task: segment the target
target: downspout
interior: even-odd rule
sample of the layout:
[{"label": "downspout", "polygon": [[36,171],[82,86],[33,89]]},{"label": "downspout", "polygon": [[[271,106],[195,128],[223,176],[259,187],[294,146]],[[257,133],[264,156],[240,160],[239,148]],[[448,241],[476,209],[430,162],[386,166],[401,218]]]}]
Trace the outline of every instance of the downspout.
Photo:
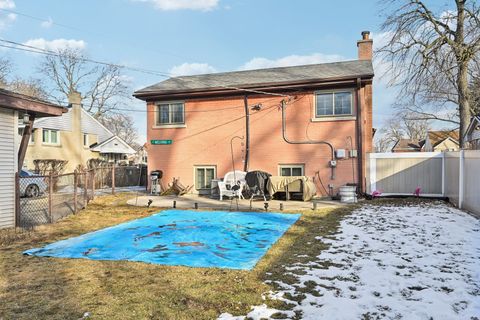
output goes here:
[{"label": "downspout", "polygon": [[246,94],[244,97],[245,117],[246,120],[245,129],[246,142],[245,151],[244,172],[248,172],[249,167],[250,147],[250,133],[249,116],[248,98]]},{"label": "downspout", "polygon": [[363,158],[362,127],[362,118],[361,111],[362,113],[360,99],[361,79],[357,77],[356,84],[357,82],[356,95],[356,111],[357,115],[356,119],[357,123],[356,129],[356,137],[358,152],[357,164],[358,164],[358,189],[360,193],[363,193]]},{"label": "downspout", "polygon": [[331,168],[331,180],[335,180],[335,167],[336,165],[334,164],[335,158],[335,150],[333,146],[330,142],[321,140],[315,141],[305,140],[307,141],[292,141],[287,138],[286,133],[286,116],[285,109],[286,105],[284,100],[283,99],[281,103],[282,113],[282,136],[285,142],[289,143],[290,144],[322,144],[326,145],[330,148],[331,154],[331,161],[329,164]]}]

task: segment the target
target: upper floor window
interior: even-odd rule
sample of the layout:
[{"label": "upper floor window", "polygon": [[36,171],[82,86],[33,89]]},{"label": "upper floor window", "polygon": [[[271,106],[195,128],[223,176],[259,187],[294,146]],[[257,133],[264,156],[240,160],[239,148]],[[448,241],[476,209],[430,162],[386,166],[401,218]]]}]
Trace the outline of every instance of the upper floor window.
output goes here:
[{"label": "upper floor window", "polygon": [[44,144],[48,144],[59,145],[60,143],[60,133],[58,130],[44,129],[43,128],[42,137],[42,141]]},{"label": "upper floor window", "polygon": [[158,103],[157,108],[156,125],[160,126],[165,125],[181,125],[185,123],[184,114],[184,103],[180,102],[175,102],[173,103]]},{"label": "upper floor window", "polygon": [[353,115],[353,96],[352,91],[333,91],[331,92],[320,92],[316,93],[315,117],[334,116],[338,116]]}]

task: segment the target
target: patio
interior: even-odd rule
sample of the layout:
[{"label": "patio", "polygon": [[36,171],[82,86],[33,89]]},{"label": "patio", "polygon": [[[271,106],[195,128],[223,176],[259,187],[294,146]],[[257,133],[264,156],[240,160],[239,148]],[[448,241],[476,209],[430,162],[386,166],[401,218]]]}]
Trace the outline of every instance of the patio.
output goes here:
[{"label": "patio", "polygon": [[[172,195],[167,196],[141,195],[136,198],[131,199],[126,202],[130,205],[145,207],[151,199],[152,200],[151,207],[168,208],[172,208],[175,200],[177,209],[194,209],[197,202],[199,209],[230,210],[237,210],[237,199],[225,199],[222,201],[203,196],[193,195],[176,196]],[[279,206],[283,205],[283,211],[295,211],[312,209],[315,202],[318,209],[325,208],[334,208],[346,205],[337,201],[317,199],[310,201],[288,201],[272,200],[268,201],[268,210],[276,212],[281,211]],[[249,210],[257,210],[264,211],[265,201],[258,199],[251,201],[247,199],[238,200],[238,210],[242,211]]]}]

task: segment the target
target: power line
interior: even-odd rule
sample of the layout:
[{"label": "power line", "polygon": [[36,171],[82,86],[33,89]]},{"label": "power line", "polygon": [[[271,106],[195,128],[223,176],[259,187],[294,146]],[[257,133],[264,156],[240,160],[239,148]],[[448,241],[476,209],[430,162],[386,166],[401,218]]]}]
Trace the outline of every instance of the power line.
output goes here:
[{"label": "power line", "polygon": [[[24,13],[13,10],[0,8],[0,11],[11,13],[28,18],[34,20],[42,22],[49,22],[53,25],[81,33],[86,33],[98,36],[105,38],[111,38],[109,35],[91,31],[91,30],[82,29],[64,24],[58,23],[54,21],[49,17],[48,19],[39,17]],[[154,52],[175,57],[179,59],[190,59],[180,55],[168,52],[153,50],[149,47],[143,48],[148,50]],[[142,43],[130,40],[130,42],[135,44],[137,46],[142,44]]]},{"label": "power line", "polygon": [[[2,39],[0,41],[10,45],[4,45],[0,44],[0,47],[3,47],[23,51],[51,56],[57,57],[61,57],[66,56],[60,52],[56,52],[54,51],[23,44],[13,41]],[[75,59],[84,62],[88,62],[108,66],[144,73],[165,77],[172,77],[172,75],[168,73],[146,69],[140,68],[130,67],[128,66],[100,61],[84,57],[75,57]]]},{"label": "power line", "polygon": [[[176,78],[176,76],[171,74],[171,73],[146,69],[142,68],[136,68],[123,65],[105,62],[92,59],[84,57],[79,57],[75,59],[86,62],[126,69],[133,71],[145,73],[170,78]],[[10,46],[0,44],[0,47],[2,47],[24,51],[40,54],[50,55],[51,56],[60,57],[64,56],[63,54],[49,50],[28,45],[9,40],[1,39],[0,38],[0,42],[8,43]],[[286,97],[291,97],[288,95],[275,93],[258,90],[242,88],[238,87],[223,85],[217,85],[223,88],[246,92],[266,95]],[[190,79],[183,77],[182,80],[190,81]]]}]

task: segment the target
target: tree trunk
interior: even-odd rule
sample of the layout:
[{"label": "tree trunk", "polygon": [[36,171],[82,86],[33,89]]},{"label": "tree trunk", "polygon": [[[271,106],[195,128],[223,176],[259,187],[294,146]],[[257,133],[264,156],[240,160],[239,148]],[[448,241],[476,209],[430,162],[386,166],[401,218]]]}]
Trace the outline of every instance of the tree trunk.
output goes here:
[{"label": "tree trunk", "polygon": [[457,82],[459,99],[460,134],[460,148],[464,148],[464,139],[466,135],[466,131],[470,121],[471,114],[469,102],[468,73],[468,63],[470,59],[466,56],[464,38],[465,8],[465,0],[456,0],[457,10],[457,26],[455,36],[455,40],[456,46],[455,51],[458,68]]},{"label": "tree trunk", "polygon": [[465,63],[464,63],[459,66],[458,79],[457,78],[459,97],[459,105],[460,127],[460,138],[459,145],[460,143],[460,148],[464,148],[464,139],[466,135],[466,131],[470,122],[471,116],[468,93],[468,88],[467,67]]}]

